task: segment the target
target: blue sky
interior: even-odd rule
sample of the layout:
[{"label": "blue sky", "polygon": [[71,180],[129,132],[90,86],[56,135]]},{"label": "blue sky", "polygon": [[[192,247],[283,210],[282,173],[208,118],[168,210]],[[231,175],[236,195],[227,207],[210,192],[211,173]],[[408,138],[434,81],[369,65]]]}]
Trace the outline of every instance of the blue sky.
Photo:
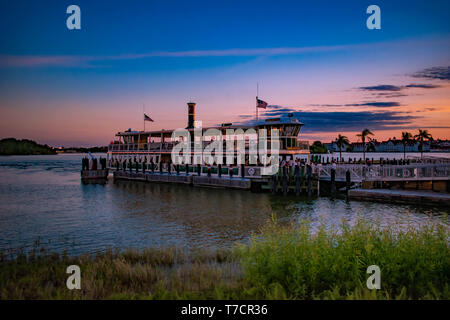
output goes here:
[{"label": "blue sky", "polygon": [[[119,129],[142,126],[142,107],[157,120],[152,126],[156,129],[181,127],[185,124],[187,100],[194,99],[198,104],[198,118],[208,124],[241,119],[253,114],[256,82],[260,82],[260,96],[272,105],[282,105],[306,114],[314,124],[322,115],[333,121],[333,113],[341,119],[343,111],[360,123],[362,111],[377,115],[369,122],[383,138],[407,128],[435,127],[438,135],[450,137],[448,129],[449,111],[448,79],[411,77],[423,70],[440,66],[445,74],[449,64],[450,1],[440,1],[196,1],[7,1],[0,3],[1,46],[0,51],[0,110],[3,114],[0,135],[24,137],[52,144],[106,144]],[[387,98],[357,88],[382,84],[405,86],[412,83],[434,83],[435,88],[402,88],[403,97]],[[373,3],[381,8],[381,30],[367,30],[365,9]],[[81,9],[81,30],[66,29],[66,7],[76,3]],[[328,139],[335,134],[336,125],[325,128],[305,125],[305,136],[314,139]],[[362,104],[374,101],[398,103],[390,109],[380,110]],[[402,121],[391,120],[392,129],[383,125],[383,116],[392,117],[392,113]],[[353,122],[347,129],[351,139],[357,128]],[[413,111],[425,113],[420,117],[408,113]]]}]

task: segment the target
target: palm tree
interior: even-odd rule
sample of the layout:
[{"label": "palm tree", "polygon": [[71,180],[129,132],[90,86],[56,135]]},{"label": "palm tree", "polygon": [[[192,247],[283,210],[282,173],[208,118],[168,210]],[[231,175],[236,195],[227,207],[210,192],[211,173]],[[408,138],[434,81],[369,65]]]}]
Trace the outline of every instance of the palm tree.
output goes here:
[{"label": "palm tree", "polygon": [[420,144],[421,158],[423,158],[423,144],[424,140],[432,141],[433,140],[432,135],[427,131],[429,130],[423,130],[419,129],[419,133],[413,137],[418,139],[417,140],[421,143]]},{"label": "palm tree", "polygon": [[337,139],[336,140],[336,145],[338,146],[340,155],[339,160],[342,161],[342,148],[345,146],[350,144],[350,143],[347,137],[340,134],[339,134]]},{"label": "palm tree", "polygon": [[402,132],[402,140],[404,151],[404,159],[406,159],[406,146],[408,142],[412,139],[412,134],[408,132]]},{"label": "palm tree", "polygon": [[366,151],[371,152],[375,152],[376,150],[375,144],[373,140],[369,140],[369,142],[367,144]]},{"label": "palm tree", "polygon": [[357,137],[360,137],[362,141],[363,145],[363,159],[365,162],[366,158],[365,156],[366,146],[366,137],[370,142],[371,138],[369,136],[374,134],[370,131],[370,130],[366,128],[359,134],[357,134]]}]

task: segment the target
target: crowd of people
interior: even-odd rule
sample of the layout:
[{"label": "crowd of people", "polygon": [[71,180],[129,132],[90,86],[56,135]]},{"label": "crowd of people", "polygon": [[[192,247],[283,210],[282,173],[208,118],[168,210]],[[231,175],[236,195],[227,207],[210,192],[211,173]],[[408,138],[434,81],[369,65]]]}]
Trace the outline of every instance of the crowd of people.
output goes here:
[{"label": "crowd of people", "polygon": [[319,163],[328,165],[333,163],[342,164],[362,164],[371,165],[375,164],[386,165],[410,165],[410,159],[390,159],[388,158],[384,159],[382,158],[378,160],[374,160],[374,158],[366,158],[365,160],[361,158],[357,159],[358,158],[349,158],[346,160],[343,159],[339,160],[339,158],[334,158],[334,157],[330,159],[329,157],[326,158],[319,155],[311,155],[311,162],[317,165]]}]

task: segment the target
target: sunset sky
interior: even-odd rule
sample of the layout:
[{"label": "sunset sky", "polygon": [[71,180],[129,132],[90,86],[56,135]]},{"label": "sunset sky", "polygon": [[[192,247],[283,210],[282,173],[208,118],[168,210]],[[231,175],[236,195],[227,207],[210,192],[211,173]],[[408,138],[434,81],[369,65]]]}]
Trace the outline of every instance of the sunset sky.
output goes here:
[{"label": "sunset sky", "polygon": [[[105,145],[114,138],[114,133],[130,128],[143,130],[143,109],[155,122],[146,124],[147,129],[170,129],[187,126],[187,100],[196,101],[196,120],[203,120],[203,125],[213,125],[224,122],[245,122],[254,118],[256,86],[259,82],[259,97],[269,103],[265,116],[282,116],[292,111],[305,125],[301,135],[306,140],[330,141],[339,133],[347,135],[351,141],[357,141],[356,133],[367,127],[373,131],[377,140],[398,136],[406,130],[416,133],[419,128],[428,129],[435,138],[450,138],[450,1],[274,1],[212,1],[105,1],[63,0],[47,1],[3,0],[0,4],[0,137],[26,138],[56,146],[82,146]],[[66,26],[66,7],[76,3],[81,9],[81,30],[68,30]],[[381,9],[381,30],[370,30],[366,27],[367,7],[376,3]]]}]

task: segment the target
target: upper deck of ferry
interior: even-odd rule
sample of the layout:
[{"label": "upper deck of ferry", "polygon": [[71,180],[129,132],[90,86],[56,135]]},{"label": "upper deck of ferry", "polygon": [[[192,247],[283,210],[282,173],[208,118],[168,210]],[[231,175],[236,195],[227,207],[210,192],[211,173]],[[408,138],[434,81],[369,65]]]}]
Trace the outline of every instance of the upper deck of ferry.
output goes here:
[{"label": "upper deck of ferry", "polygon": [[[286,117],[272,118],[251,121],[245,124],[224,123],[216,126],[201,127],[202,133],[215,128],[224,138],[232,130],[236,131],[237,139],[240,139],[237,132],[248,132],[247,129],[253,129],[257,136],[260,129],[265,129],[267,136],[267,147],[270,151],[271,143],[272,130],[277,129],[280,145],[279,154],[309,154],[309,145],[308,141],[304,141],[299,138],[301,128],[304,124],[291,115]],[[167,130],[137,131],[130,129],[116,133],[116,140],[112,141],[109,146],[108,152],[112,154],[139,153],[170,153],[173,147],[180,140],[172,141],[172,133],[177,129]],[[189,131],[192,136],[194,135],[195,125],[195,115],[190,108],[187,127],[181,129]],[[244,135],[246,149],[249,145],[249,135]],[[206,139],[202,139],[203,148],[207,146],[211,140]]]}]

